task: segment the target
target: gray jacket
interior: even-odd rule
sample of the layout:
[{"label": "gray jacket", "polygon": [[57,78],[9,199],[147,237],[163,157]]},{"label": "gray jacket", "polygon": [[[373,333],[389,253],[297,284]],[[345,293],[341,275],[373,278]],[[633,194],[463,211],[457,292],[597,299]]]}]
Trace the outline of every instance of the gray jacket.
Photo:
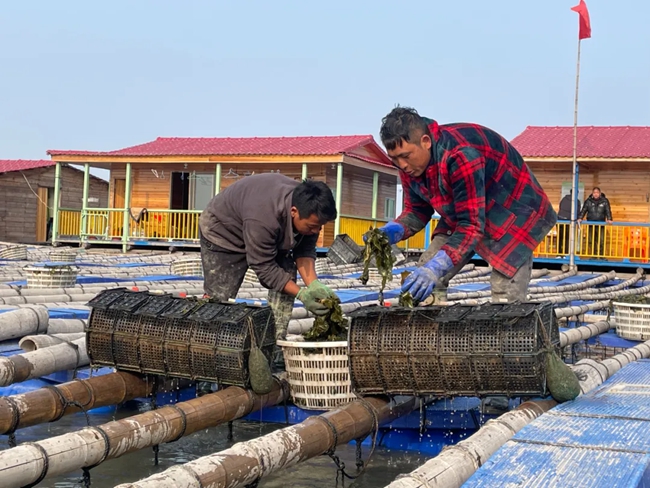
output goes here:
[{"label": "gray jacket", "polygon": [[227,251],[246,254],[249,267],[254,270],[263,286],[270,289],[281,291],[293,277],[279,266],[277,262],[291,251],[294,259],[304,257],[316,258],[316,243],[319,235],[305,236],[294,233],[290,212],[293,192],[300,182],[280,174],[260,174],[246,177],[236,182],[211,199],[200,218],[199,226],[202,236],[215,245]]}]

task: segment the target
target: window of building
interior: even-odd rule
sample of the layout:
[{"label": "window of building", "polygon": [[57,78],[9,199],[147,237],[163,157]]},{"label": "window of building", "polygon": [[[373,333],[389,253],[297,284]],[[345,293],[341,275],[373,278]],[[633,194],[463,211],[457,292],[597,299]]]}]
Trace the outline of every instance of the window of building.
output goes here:
[{"label": "window of building", "polygon": [[394,219],[395,217],[395,198],[385,198],[384,211],[384,218],[387,219]]}]

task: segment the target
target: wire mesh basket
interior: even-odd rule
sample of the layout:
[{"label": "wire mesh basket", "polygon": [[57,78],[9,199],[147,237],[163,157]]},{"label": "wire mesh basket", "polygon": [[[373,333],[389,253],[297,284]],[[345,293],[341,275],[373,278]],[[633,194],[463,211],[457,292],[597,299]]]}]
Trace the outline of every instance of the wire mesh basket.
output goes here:
[{"label": "wire mesh basket", "polygon": [[233,385],[249,387],[248,357],[251,345],[251,333],[255,334],[256,342],[270,362],[275,342],[275,325],[274,316],[270,308],[242,304],[220,303],[189,298],[180,298],[148,292],[133,292],[122,289],[105,290],[87,304],[92,308],[86,329],[88,354],[92,365],[110,366],[123,370],[213,382],[222,385]]},{"label": "wire mesh basket", "polygon": [[365,307],[351,313],[349,332],[349,357],[352,391],[360,395],[377,394],[435,395],[440,397],[505,395],[510,396],[546,395],[544,337],[548,336],[552,344],[559,345],[559,332],[551,303],[529,302],[509,304],[487,304],[476,307],[463,305],[410,308],[390,307]]}]

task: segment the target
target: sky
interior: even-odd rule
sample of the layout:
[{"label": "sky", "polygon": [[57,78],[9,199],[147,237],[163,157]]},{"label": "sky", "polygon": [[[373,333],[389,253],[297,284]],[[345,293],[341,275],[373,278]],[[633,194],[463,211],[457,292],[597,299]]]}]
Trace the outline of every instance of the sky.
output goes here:
[{"label": "sky", "polygon": [[[0,159],[45,159],[47,149],[115,150],[165,136],[219,137],[372,134],[377,140],[382,117],[397,104],[415,107],[421,114],[442,122],[473,122],[483,124],[512,139],[529,125],[573,125],[578,30],[578,14],[569,10],[580,0],[472,0],[391,2],[380,0],[315,1],[127,0],[92,2],[85,0],[6,0],[0,3]],[[579,110],[579,125],[650,125],[650,3],[646,0],[588,0],[593,37],[582,41]]]}]

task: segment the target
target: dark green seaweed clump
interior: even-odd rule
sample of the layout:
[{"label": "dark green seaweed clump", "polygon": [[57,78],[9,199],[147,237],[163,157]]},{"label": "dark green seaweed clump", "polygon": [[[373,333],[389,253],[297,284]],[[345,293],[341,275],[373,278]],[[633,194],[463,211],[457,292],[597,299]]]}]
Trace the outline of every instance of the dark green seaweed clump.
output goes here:
[{"label": "dark green seaweed clump", "polygon": [[339,299],[330,298],[320,301],[328,307],[328,312],[323,316],[316,317],[312,328],[307,332],[303,334],[304,339],[312,342],[335,341],[347,340],[347,327],[348,323],[346,318],[344,318]]},{"label": "dark green seaweed clump", "polygon": [[376,228],[372,228],[364,235],[366,238],[366,245],[363,252],[364,267],[360,280],[363,285],[367,284],[369,277],[369,271],[371,264],[374,258],[377,269],[382,279],[382,283],[380,289],[380,302],[383,302],[383,292],[387,283],[393,280],[393,269],[396,259],[393,254],[391,246],[387,236],[384,232]]}]

